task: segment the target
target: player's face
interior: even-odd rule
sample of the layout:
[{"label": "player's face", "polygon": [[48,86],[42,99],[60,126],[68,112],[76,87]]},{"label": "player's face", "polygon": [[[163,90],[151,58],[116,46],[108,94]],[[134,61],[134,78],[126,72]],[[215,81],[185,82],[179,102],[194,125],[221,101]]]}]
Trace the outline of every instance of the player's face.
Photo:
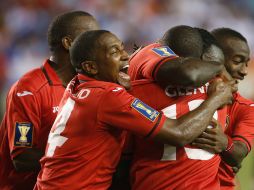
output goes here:
[{"label": "player's face", "polygon": [[246,75],[247,75],[247,71],[248,63],[250,59],[250,51],[247,43],[241,40],[234,38],[229,38],[225,40],[225,43],[225,66],[227,70],[234,79],[239,80],[243,80]]},{"label": "player's face", "polygon": [[124,71],[128,64],[129,57],[123,46],[123,42],[118,39],[114,34],[110,33],[105,33],[107,34],[102,35],[98,41],[100,47],[97,51],[97,59],[99,70],[98,68],[99,72],[98,74],[100,79],[106,81],[111,82],[118,83],[128,89],[130,86],[130,77]]}]

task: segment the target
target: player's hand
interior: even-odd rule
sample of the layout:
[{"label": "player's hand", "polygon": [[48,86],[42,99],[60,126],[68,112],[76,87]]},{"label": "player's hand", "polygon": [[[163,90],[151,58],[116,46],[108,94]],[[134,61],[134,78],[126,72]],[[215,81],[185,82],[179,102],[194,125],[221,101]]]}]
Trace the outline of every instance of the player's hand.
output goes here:
[{"label": "player's hand", "polygon": [[221,78],[216,78],[209,86],[208,91],[208,95],[211,96],[216,99],[215,102],[219,104],[221,105],[219,106],[223,106],[227,104],[232,104],[233,97],[232,93],[236,91],[234,90],[238,90],[232,81],[224,82],[223,81]]},{"label": "player's hand", "polygon": [[210,126],[197,138],[196,138],[192,144],[192,145],[197,147],[208,151],[214,153],[220,153],[226,149],[228,143],[228,139],[226,135],[224,133],[221,127],[218,122],[219,121],[213,120],[211,122],[211,126]]}]

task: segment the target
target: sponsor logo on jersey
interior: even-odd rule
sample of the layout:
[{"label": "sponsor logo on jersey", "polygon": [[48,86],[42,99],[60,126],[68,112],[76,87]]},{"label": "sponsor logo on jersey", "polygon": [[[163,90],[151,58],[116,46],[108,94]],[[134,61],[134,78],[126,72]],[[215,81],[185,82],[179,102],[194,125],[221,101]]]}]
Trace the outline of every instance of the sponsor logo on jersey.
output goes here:
[{"label": "sponsor logo on jersey", "polygon": [[15,125],[15,133],[14,144],[15,146],[24,147],[32,147],[33,130],[33,126],[32,123],[28,122],[16,122]]},{"label": "sponsor logo on jersey", "polygon": [[136,99],[132,102],[131,107],[132,107],[145,117],[153,122],[154,122],[157,117],[158,117],[159,113],[157,110],[155,110],[144,103],[138,99]]},{"label": "sponsor logo on jersey", "polygon": [[160,56],[163,57],[178,56],[167,46],[164,46],[160,47],[154,48],[151,50]]},{"label": "sponsor logo on jersey", "polygon": [[28,91],[24,91],[20,93],[18,91],[17,96],[22,97],[20,96],[33,95],[33,93]]}]

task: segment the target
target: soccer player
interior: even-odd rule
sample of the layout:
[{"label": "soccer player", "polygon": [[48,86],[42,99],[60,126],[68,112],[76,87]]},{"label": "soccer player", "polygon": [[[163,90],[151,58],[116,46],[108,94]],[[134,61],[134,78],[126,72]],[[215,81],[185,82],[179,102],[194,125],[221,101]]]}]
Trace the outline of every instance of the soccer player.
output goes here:
[{"label": "soccer player", "polygon": [[[138,50],[131,56],[130,61],[130,65],[128,71],[132,81],[142,79],[150,79],[156,81],[161,84],[165,84],[182,86],[189,87],[199,87],[203,85],[212,79],[218,74],[222,72],[224,68],[223,64],[215,61],[206,61],[199,59],[202,54],[203,46],[203,42],[202,38],[197,30],[189,26],[182,25],[174,27],[167,31],[161,39],[157,42],[144,47],[144,48]],[[181,54],[180,58],[179,56],[178,50]],[[135,56],[138,52],[139,56]],[[183,45],[186,48],[182,49]],[[136,64],[132,64],[133,61]],[[174,52],[171,50],[172,48]]]},{"label": "soccer player", "polygon": [[[134,159],[131,171],[132,185],[132,189],[149,189],[153,190],[160,189],[196,189],[206,189],[215,190],[220,188],[220,186],[217,174],[220,161],[220,156],[208,152],[189,145],[184,147],[174,146],[171,144],[164,144],[153,141],[145,141],[140,138],[135,138]],[[163,88],[148,81],[134,81],[133,94],[155,108],[163,111],[166,116],[173,118],[177,118],[191,110],[199,106],[200,103],[206,99],[206,85],[198,88],[185,88],[169,85]],[[179,35],[181,30],[186,28],[180,26],[176,29],[170,30],[166,33],[173,33],[176,35],[168,35],[166,43],[171,45],[173,39],[179,46],[173,46],[180,56],[191,56],[202,57],[202,59],[219,62],[223,63],[224,57],[222,51],[216,45],[212,36],[208,33],[200,46],[201,50],[191,48],[188,54],[181,49],[187,48],[192,44],[185,44],[183,38],[193,38],[192,32],[187,35]],[[157,65],[167,55],[159,53],[158,49],[165,48],[169,50],[169,46],[150,48],[144,48],[137,53],[131,58],[130,67],[137,64],[140,65],[140,62],[135,62],[143,59],[143,64]],[[227,109],[220,109],[214,116],[219,122],[221,126],[225,125]],[[195,35],[196,31],[201,37],[203,37],[197,29],[193,29]],[[199,54],[205,46],[205,50],[200,56]],[[157,92],[153,94],[148,93],[152,91]]]},{"label": "soccer player", "polygon": [[138,99],[126,92],[125,88],[129,88],[129,76],[122,71],[128,63],[128,55],[124,49],[123,44],[116,36],[108,31],[102,30],[95,30],[86,32],[80,35],[74,42],[71,49],[71,57],[72,63],[79,74],[70,82],[61,101],[58,115],[49,135],[45,156],[41,159],[42,169],[38,176],[35,189],[88,189],[86,190],[106,189],[110,186],[111,178],[119,159],[125,136],[124,130],[128,130],[147,139],[153,138],[155,140],[162,142],[180,146],[191,141],[204,131],[209,124],[216,109],[229,102],[232,90],[232,86],[217,79],[210,89],[211,93],[207,100],[205,101],[196,109],[177,120],[173,119],[169,119],[159,112],[148,106]]},{"label": "soccer player", "polygon": [[[220,131],[210,131],[213,133],[205,132],[210,135],[205,137],[203,136],[195,141],[198,143],[196,145],[202,148],[219,153],[221,153],[222,161],[220,165],[219,172],[220,181],[222,190],[233,190],[235,186],[234,178],[235,174],[234,170],[238,170],[240,168],[242,160],[246,157],[250,150],[254,137],[254,102],[243,97],[237,92],[234,96],[234,102],[229,108],[228,125],[226,129],[225,134]],[[219,28],[212,31],[212,33],[222,48],[225,56],[225,67],[232,77],[237,80],[243,80],[247,73],[247,69],[250,53],[249,47],[247,41],[240,33],[229,28]],[[224,151],[220,150],[221,145],[224,140],[228,140],[229,144],[228,148]]]},{"label": "soccer player", "polygon": [[6,112],[0,128],[0,189],[9,190],[28,190],[33,189],[40,167],[39,161],[45,151],[48,135],[58,112],[58,106],[68,82],[73,78],[76,73],[70,62],[69,49],[71,44],[76,37],[81,33],[88,30],[98,29],[98,24],[94,17],[87,13],[82,11],[73,11],[57,16],[52,22],[48,30],[48,43],[52,54],[50,58],[46,60],[42,67],[33,70],[27,73],[16,82],[11,88],[7,97]]}]

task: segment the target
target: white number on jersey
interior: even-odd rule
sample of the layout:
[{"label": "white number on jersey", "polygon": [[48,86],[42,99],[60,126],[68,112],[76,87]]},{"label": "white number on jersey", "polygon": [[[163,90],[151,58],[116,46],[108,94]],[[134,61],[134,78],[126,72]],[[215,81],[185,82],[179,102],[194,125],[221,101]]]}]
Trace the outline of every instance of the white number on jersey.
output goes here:
[{"label": "white number on jersey", "polygon": [[66,124],[69,118],[74,107],[75,101],[70,98],[68,98],[68,99],[63,107],[61,111],[57,116],[55,121],[53,125],[54,131],[55,132],[50,132],[48,139],[48,148],[46,154],[46,156],[50,157],[54,154],[56,147],[60,147],[66,142],[68,138],[65,137],[60,135],[64,130],[66,126]]},{"label": "white number on jersey", "polygon": [[[215,155],[211,153],[202,149],[192,148],[184,147],[184,149],[188,158],[190,159],[199,160],[208,160],[210,159]],[[161,159],[161,161],[177,160],[176,159],[176,147],[171,145],[165,144],[164,145],[164,150],[163,155]],[[174,119],[176,119],[177,114],[176,109],[176,104],[170,106],[165,108],[162,110],[165,115],[169,118]],[[200,100],[193,100],[189,102],[188,101],[189,110],[191,111],[197,108],[204,100],[198,99]],[[213,114],[214,119],[218,119],[218,115],[217,111]],[[212,126],[207,126],[210,127]]]}]

